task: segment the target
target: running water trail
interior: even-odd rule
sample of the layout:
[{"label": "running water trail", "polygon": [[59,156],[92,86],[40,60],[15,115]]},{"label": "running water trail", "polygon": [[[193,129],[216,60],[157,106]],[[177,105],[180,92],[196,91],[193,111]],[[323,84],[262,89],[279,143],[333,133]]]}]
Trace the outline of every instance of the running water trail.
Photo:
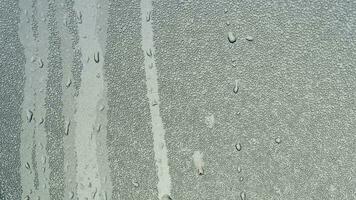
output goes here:
[{"label": "running water trail", "polygon": [[147,95],[149,102],[151,117],[151,122],[153,135],[154,145],[154,152],[156,163],[158,179],[158,183],[157,186],[159,198],[163,198],[170,194],[171,190],[171,180],[169,172],[168,157],[168,153],[166,144],[165,139],[165,131],[160,114],[159,108],[160,102],[159,102],[157,70],[155,64],[154,52],[155,54],[153,37],[152,18],[151,14],[152,12],[152,0],[141,0],[141,12],[142,28],[141,32],[142,36],[142,48],[144,55],[144,61],[146,77]]}]

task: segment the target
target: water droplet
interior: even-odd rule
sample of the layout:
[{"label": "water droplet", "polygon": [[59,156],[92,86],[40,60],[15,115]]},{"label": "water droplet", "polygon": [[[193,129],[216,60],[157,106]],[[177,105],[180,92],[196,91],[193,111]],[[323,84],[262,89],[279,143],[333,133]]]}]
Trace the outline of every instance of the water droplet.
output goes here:
[{"label": "water droplet", "polygon": [[229,26],[230,25],[230,21],[226,21],[226,25]]},{"label": "water droplet", "polygon": [[79,10],[78,23],[81,24],[82,24],[83,20],[82,19],[82,14]]},{"label": "water droplet", "polygon": [[228,11],[227,7],[226,9],[225,7],[224,12],[227,13]]},{"label": "water droplet", "polygon": [[196,150],[193,154],[193,161],[198,173],[198,175],[204,175],[204,171],[203,167],[204,169],[203,154],[201,152],[197,151]]},{"label": "water droplet", "polygon": [[235,144],[235,147],[237,151],[241,151],[241,147],[242,148],[240,143],[236,143],[238,144]]},{"label": "water droplet", "polygon": [[230,43],[232,43],[236,42],[236,38],[232,32],[228,32],[228,39]]},{"label": "water droplet", "polygon": [[27,161],[25,165],[26,169],[30,170],[28,169],[30,169],[30,165]]},{"label": "water droplet", "polygon": [[151,15],[152,11],[149,11],[148,13],[147,11],[146,20],[148,23],[151,19]]},{"label": "water droplet", "polygon": [[74,198],[74,192],[72,190],[69,194],[69,198],[72,199]]},{"label": "water droplet", "polygon": [[99,108],[100,111],[103,111],[105,107],[104,105],[101,105]]},{"label": "water droplet", "polygon": [[238,82],[239,81],[235,80],[235,85],[233,91],[236,95],[237,94],[239,90]]},{"label": "water droplet", "polygon": [[169,196],[171,195],[166,194],[162,196],[161,199],[162,200],[171,200],[173,199]]},{"label": "water droplet", "polygon": [[95,63],[99,63],[99,53],[98,51],[95,55],[94,53],[94,59]]},{"label": "water droplet", "polygon": [[279,144],[281,143],[281,140],[278,136],[275,140],[276,143]]},{"label": "water droplet", "polygon": [[98,124],[97,128],[96,129],[97,133],[99,133],[101,129],[101,124]]},{"label": "water droplet", "polygon": [[242,170],[240,166],[237,167],[237,172],[240,173],[241,173]]},{"label": "water droplet", "polygon": [[246,39],[248,41],[253,41],[254,38],[251,36],[247,36]]},{"label": "water droplet", "polygon": [[69,135],[70,125],[70,121],[69,119],[66,123],[65,131],[65,135]]},{"label": "water droplet", "polygon": [[32,121],[33,117],[33,113],[29,108],[26,112],[27,120],[29,123]]},{"label": "water droplet", "polygon": [[241,200],[245,200],[246,199],[246,195],[245,192],[242,191],[240,194],[240,198]]},{"label": "water droplet", "polygon": [[95,188],[95,192],[94,190],[92,197],[94,200],[97,193],[97,188]]},{"label": "water droplet", "polygon": [[243,177],[240,177],[239,181],[240,180],[241,183],[244,179]]},{"label": "water droplet", "polygon": [[40,125],[44,122],[44,119],[42,117],[39,122],[39,126]]},{"label": "water droplet", "polygon": [[44,64],[42,59],[39,59],[39,68],[43,68]]},{"label": "water droplet", "polygon": [[153,54],[151,49],[147,50],[149,51],[146,51],[147,56],[152,57]]}]

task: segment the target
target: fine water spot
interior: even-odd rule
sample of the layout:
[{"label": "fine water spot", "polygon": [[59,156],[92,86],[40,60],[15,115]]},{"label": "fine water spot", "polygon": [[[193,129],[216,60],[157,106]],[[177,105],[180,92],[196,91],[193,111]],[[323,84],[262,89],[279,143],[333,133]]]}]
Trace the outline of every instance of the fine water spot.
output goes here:
[{"label": "fine water spot", "polygon": [[276,143],[279,144],[281,143],[281,140],[278,136],[275,140]]},{"label": "fine water spot", "polygon": [[241,173],[242,170],[240,166],[237,167],[237,172],[240,173]]},{"label": "fine water spot", "polygon": [[211,115],[205,117],[205,124],[206,124],[208,128],[213,128],[213,127],[215,123],[215,119],[213,114],[209,114]]},{"label": "fine water spot", "polygon": [[248,41],[253,41],[255,39],[251,36],[247,36],[245,39]]},{"label": "fine water spot", "polygon": [[193,161],[195,166],[198,173],[198,175],[204,175],[204,167],[203,154],[199,151],[195,151],[193,154]]},{"label": "fine water spot", "polygon": [[228,11],[228,9],[226,7],[224,10],[224,13],[227,13]]},{"label": "fine water spot", "polygon": [[238,82],[239,81],[235,80],[235,85],[233,89],[233,91],[236,95],[237,94],[239,90]]},{"label": "fine water spot", "polygon": [[232,43],[236,42],[236,37],[235,36],[232,32],[228,32],[228,39],[230,43]]},{"label": "fine water spot", "polygon": [[161,199],[162,200],[171,200],[173,199],[169,196],[171,195],[166,194],[162,196]]},{"label": "fine water spot", "polygon": [[240,177],[239,179],[241,183],[242,182],[244,181],[244,177]]},{"label": "fine water spot", "polygon": [[240,199],[242,200],[246,200],[246,196],[245,192],[242,191],[240,194]]},{"label": "fine water spot", "polygon": [[238,144],[235,144],[235,147],[237,151],[241,151],[241,147],[242,148],[240,143],[236,143]]},{"label": "fine water spot", "polygon": [[27,120],[29,124],[32,120],[33,118],[33,113],[29,108],[26,112]]},{"label": "fine water spot", "polygon": [[98,52],[94,54],[94,59],[95,63],[99,63],[100,59],[99,61],[99,52]]},{"label": "fine water spot", "polygon": [[226,21],[226,25],[229,26],[230,25],[230,21]]}]

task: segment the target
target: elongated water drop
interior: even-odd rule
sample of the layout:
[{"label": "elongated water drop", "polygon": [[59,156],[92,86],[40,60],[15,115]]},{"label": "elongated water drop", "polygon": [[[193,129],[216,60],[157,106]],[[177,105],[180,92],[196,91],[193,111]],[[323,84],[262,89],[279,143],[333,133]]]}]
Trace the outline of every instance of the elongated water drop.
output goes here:
[{"label": "elongated water drop", "polygon": [[95,63],[99,63],[99,53],[98,51],[95,55],[94,53],[94,59]]}]

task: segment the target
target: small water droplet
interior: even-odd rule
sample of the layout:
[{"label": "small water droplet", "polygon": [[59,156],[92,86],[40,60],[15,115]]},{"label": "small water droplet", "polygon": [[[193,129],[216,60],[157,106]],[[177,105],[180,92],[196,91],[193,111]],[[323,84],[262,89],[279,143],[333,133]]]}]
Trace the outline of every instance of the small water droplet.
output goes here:
[{"label": "small water droplet", "polygon": [[248,41],[253,41],[255,39],[251,36],[247,36],[246,39]]},{"label": "small water droplet", "polygon": [[28,169],[30,169],[30,165],[27,161],[25,165],[26,169],[30,170]]},{"label": "small water droplet", "polygon": [[70,125],[70,121],[69,119],[66,123],[65,131],[65,135],[69,135]]},{"label": "small water droplet", "polygon": [[39,68],[43,68],[44,64],[42,59],[39,59]]},{"label": "small water droplet", "polygon": [[94,53],[94,59],[95,63],[99,63],[99,53],[98,51],[95,55]]},{"label": "small water droplet", "polygon": [[240,182],[243,182],[244,178],[242,177],[240,177],[239,181],[240,179]]},{"label": "small water droplet", "polygon": [[275,140],[276,143],[279,144],[281,143],[281,140],[278,136]]},{"label": "small water droplet", "polygon": [[242,170],[240,166],[237,167],[237,172],[240,173],[241,173]]},{"label": "small water droplet", "polygon": [[230,25],[230,21],[226,21],[226,25],[229,26]]},{"label": "small water droplet", "polygon": [[98,124],[97,128],[96,129],[97,133],[99,133],[101,129],[101,124]]},{"label": "small water droplet", "polygon": [[241,151],[241,147],[242,148],[240,143],[236,143],[238,144],[235,144],[235,147],[237,151]]},{"label": "small water droplet", "polygon": [[42,117],[39,122],[39,126],[40,125],[44,122],[44,119]]},{"label": "small water droplet", "polygon": [[33,113],[29,108],[26,112],[27,120],[29,123],[32,121],[33,117]]},{"label": "small water droplet", "polygon": [[161,199],[162,200],[171,200],[173,199],[169,196],[171,195],[166,194],[162,196]]},{"label": "small water droplet", "polygon": [[225,7],[224,12],[227,13],[228,11],[227,7],[226,9]]},{"label": "small water droplet", "polygon": [[72,82],[70,78],[68,78],[66,85],[67,88],[70,87],[70,86]]},{"label": "small water droplet", "polygon": [[230,43],[232,43],[236,42],[236,38],[232,32],[228,32],[228,39]]},{"label": "small water droplet", "polygon": [[246,195],[245,192],[242,191],[240,194],[240,198],[241,200],[245,200],[246,199]]},{"label": "small water droplet", "polygon": [[103,111],[105,107],[104,105],[101,105],[99,108],[100,111]]},{"label": "small water droplet", "polygon": [[238,82],[239,81],[235,80],[235,85],[233,91],[236,95],[237,94],[239,90]]}]

